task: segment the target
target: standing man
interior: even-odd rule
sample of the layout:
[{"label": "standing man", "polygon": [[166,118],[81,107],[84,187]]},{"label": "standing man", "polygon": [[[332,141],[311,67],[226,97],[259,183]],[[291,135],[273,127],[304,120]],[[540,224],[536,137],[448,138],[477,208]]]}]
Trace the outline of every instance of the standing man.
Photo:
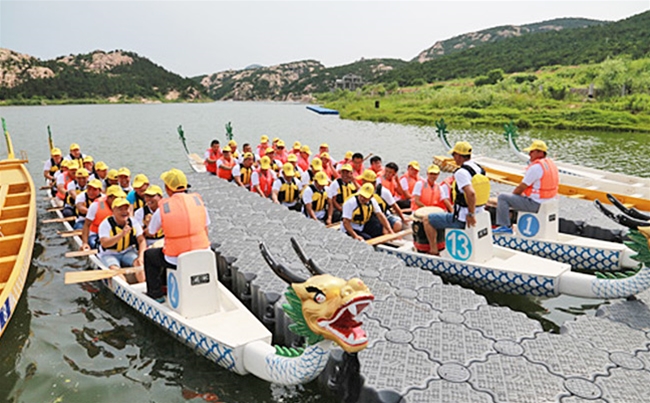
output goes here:
[{"label": "standing man", "polygon": [[542,140],[534,140],[530,147],[523,149],[529,153],[530,161],[521,183],[515,188],[511,194],[503,193],[498,195],[497,214],[497,222],[498,228],[494,229],[492,233],[511,234],[509,210],[537,213],[542,203],[556,199],[559,186],[559,173],[554,161],[547,157],[547,146]]},{"label": "standing man", "polygon": [[161,228],[165,235],[164,248],[149,248],[144,254],[144,265],[146,277],[147,293],[150,297],[160,303],[165,301],[162,286],[166,284],[166,269],[176,269],[178,255],[194,250],[208,249],[210,245],[208,234],[208,227],[210,222],[207,210],[200,195],[196,193],[187,194],[188,185],[186,175],[181,171],[174,168],[162,174],[161,178],[165,184],[165,191],[169,197],[159,202],[159,207],[152,216],[147,229],[148,234],[156,234]]},{"label": "standing man", "polygon": [[462,229],[476,225],[475,215],[483,211],[489,197],[490,187],[487,177],[479,189],[475,189],[472,178],[478,174],[485,175],[485,171],[478,164],[471,160],[472,146],[467,142],[461,141],[456,143],[454,147],[450,152],[458,168],[454,174],[454,212],[431,213],[423,224],[430,247],[429,254],[439,255],[437,243],[437,230],[449,228]]}]

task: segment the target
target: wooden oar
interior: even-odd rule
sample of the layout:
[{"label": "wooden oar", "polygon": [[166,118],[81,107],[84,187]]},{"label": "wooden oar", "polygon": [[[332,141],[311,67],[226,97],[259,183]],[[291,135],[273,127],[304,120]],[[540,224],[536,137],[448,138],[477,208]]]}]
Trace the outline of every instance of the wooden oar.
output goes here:
[{"label": "wooden oar", "polygon": [[86,250],[67,252],[64,257],[81,257],[93,255],[98,253],[98,249],[89,249],[91,250]]},{"label": "wooden oar", "polygon": [[331,228],[336,229],[340,228],[340,224],[342,223],[338,222],[335,222],[337,223],[334,223],[326,225],[326,228],[330,229]]},{"label": "wooden oar", "polygon": [[412,229],[410,228],[409,228],[396,233],[388,234],[367,240],[366,239],[366,243],[372,246],[373,246],[393,240],[412,233]]},{"label": "wooden oar", "polygon": [[76,217],[75,216],[71,216],[69,217],[60,218],[48,219],[43,220],[40,222],[44,224],[51,223],[59,223],[64,222],[75,221],[76,219]]},{"label": "wooden oar", "polygon": [[63,210],[64,206],[54,206],[56,207],[52,207],[46,208],[46,211],[49,212],[58,211]]},{"label": "wooden oar", "polygon": [[63,238],[78,236],[80,236],[82,235],[82,231],[80,230],[72,230],[74,231],[63,232],[60,234],[59,235]]},{"label": "wooden oar", "polygon": [[72,272],[65,272],[65,284],[70,284],[101,280],[113,277],[122,274],[130,274],[140,272],[144,269],[141,265],[138,267],[132,267],[116,269],[110,269],[92,270]]},{"label": "wooden oar", "polygon": [[39,186],[39,190],[44,190],[49,189],[53,186],[44,185],[40,187]]}]

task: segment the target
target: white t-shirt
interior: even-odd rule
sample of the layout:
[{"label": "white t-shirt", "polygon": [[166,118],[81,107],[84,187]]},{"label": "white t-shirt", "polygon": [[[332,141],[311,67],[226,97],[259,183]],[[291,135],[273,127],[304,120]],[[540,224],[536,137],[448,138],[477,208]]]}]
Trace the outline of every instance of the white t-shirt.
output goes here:
[{"label": "white t-shirt", "polygon": [[[346,218],[351,220],[354,210],[359,206],[356,197],[352,197],[343,204],[342,213],[342,218]],[[370,200],[374,213],[380,213],[381,210],[376,200],[374,198]],[[351,222],[351,226],[355,231],[359,231],[363,229],[363,225]],[[342,223],[340,227],[342,232],[347,233],[345,227]]]},{"label": "white t-shirt", "polygon": [[[303,205],[303,211],[306,211],[305,206],[312,203],[313,191],[311,187],[307,186],[304,191],[302,197]],[[325,207],[323,210],[318,211],[314,211],[315,215],[321,221],[328,211]],[[328,195],[327,188],[325,188],[324,191],[325,197],[329,197]]]},{"label": "white t-shirt", "polygon": [[394,205],[396,201],[395,200],[390,191],[386,188],[382,186],[380,195],[383,200],[384,198],[384,200],[390,209],[390,206]]},{"label": "white t-shirt", "polygon": [[[466,185],[471,185],[472,176],[467,169],[459,169],[454,173],[454,177],[460,191],[460,192],[464,194],[463,189]],[[458,216],[458,220],[461,221],[466,222],[466,218],[468,211],[468,207],[460,207]],[[463,165],[469,165],[477,174],[481,173],[481,169],[475,162],[470,160],[464,163]],[[476,206],[475,211],[476,215],[484,210],[484,206]]]},{"label": "white t-shirt", "polygon": [[[282,184],[282,180],[281,182],[280,178],[276,178],[273,183],[272,187],[272,191],[280,191]],[[288,207],[292,207],[293,206],[298,202],[299,198],[300,197],[296,197],[296,199],[292,202],[281,202],[281,205]],[[295,178],[291,178],[298,188],[297,192],[300,192],[301,187],[299,181]],[[285,179],[284,176],[282,177],[286,182],[286,177]]]},{"label": "white t-shirt", "polygon": [[[111,237],[111,227],[110,223],[108,219],[104,219],[100,225],[98,231],[98,235],[100,240],[103,238]],[[142,226],[135,220],[131,219],[132,227],[135,229],[136,237],[143,234]],[[99,257],[103,256],[113,254],[123,253],[124,251],[120,252],[110,249],[105,249],[100,247]],[[137,248],[137,244],[136,246],[131,245],[130,248]]]}]

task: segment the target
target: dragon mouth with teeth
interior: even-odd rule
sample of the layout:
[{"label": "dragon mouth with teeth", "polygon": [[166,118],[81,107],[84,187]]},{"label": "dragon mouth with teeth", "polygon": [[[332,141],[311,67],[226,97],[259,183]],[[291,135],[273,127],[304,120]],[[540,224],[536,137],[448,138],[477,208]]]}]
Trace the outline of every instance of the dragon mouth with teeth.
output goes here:
[{"label": "dragon mouth with teeth", "polygon": [[362,328],[362,322],[357,319],[360,313],[370,305],[374,298],[371,294],[355,298],[339,308],[329,319],[319,319],[317,322],[319,327],[328,332],[334,337],[332,339],[343,348],[346,352],[357,352],[363,349],[367,346],[368,340],[367,334]]}]

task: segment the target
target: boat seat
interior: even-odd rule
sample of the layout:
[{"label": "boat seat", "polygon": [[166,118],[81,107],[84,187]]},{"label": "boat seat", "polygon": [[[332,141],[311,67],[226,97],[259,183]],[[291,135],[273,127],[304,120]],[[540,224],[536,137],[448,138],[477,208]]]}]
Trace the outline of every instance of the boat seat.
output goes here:
[{"label": "boat seat", "polygon": [[444,256],[453,258],[454,260],[481,263],[485,262],[493,257],[492,233],[490,215],[488,211],[482,211],[476,215],[476,225],[462,230],[458,229],[447,229],[445,236],[445,247]]},{"label": "boat seat", "polygon": [[517,229],[516,233],[518,237],[532,239],[538,239],[557,240],[559,232],[559,201],[556,199],[541,204],[538,213],[522,212],[518,212],[517,225]]},{"label": "boat seat", "polygon": [[167,299],[171,308],[184,317],[190,319],[212,314],[220,310],[217,278],[216,259],[213,251],[208,249],[187,252],[178,256],[178,265],[176,270],[167,269]]}]

